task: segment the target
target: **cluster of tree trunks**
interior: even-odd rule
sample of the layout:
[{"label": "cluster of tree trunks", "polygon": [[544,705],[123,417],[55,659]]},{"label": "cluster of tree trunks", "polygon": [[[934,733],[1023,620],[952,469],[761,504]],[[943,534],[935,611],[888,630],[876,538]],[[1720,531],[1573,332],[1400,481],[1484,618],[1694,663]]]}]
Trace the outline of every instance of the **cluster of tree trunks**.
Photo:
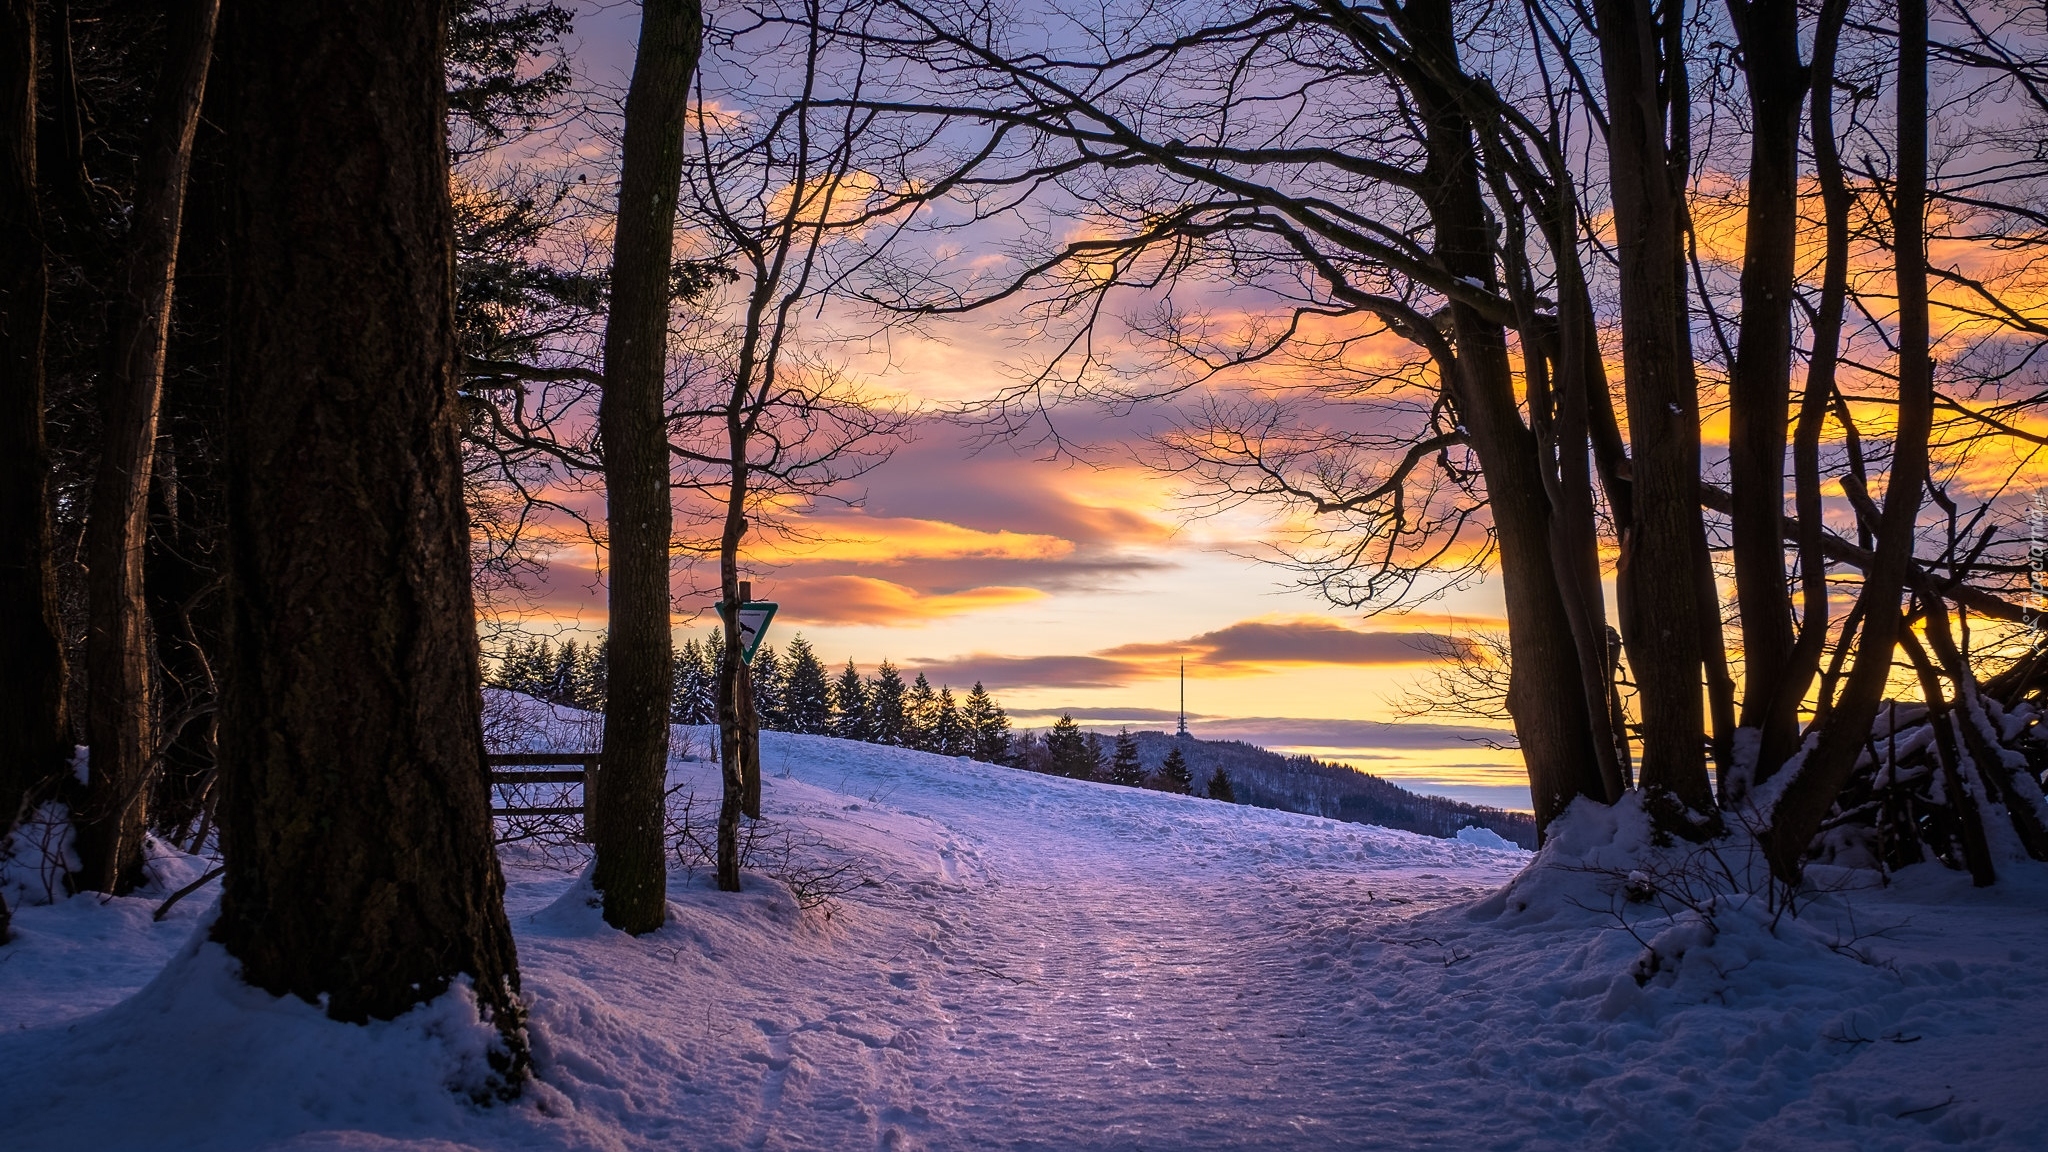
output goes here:
[{"label": "cluster of tree trunks", "polygon": [[[163,771],[202,704],[183,699],[167,724],[157,686],[219,675],[218,844],[226,862],[221,908],[212,930],[252,985],[321,1002],[338,1021],[391,1018],[465,980],[500,1035],[497,1088],[516,1092],[527,1058],[516,961],[492,839],[480,712],[481,682],[462,481],[444,49],[448,13],[437,4],[236,5],[222,20],[218,0],[178,0],[96,25],[132,72],[115,78],[150,94],[135,122],[100,125],[134,143],[134,171],[109,184],[84,177],[67,5],[40,28],[34,3],[8,4],[4,198],[4,419],[0,419],[0,641],[8,650],[0,693],[0,785],[8,822],[43,799],[71,804],[87,887],[121,893],[143,881],[152,794],[184,798],[171,819],[190,829],[206,782]],[[60,256],[105,294],[103,327],[66,323],[66,340],[96,332],[90,498],[84,525],[87,773],[75,776],[53,529],[45,341],[53,210],[68,230]],[[204,446],[221,461],[224,642],[200,647],[190,609],[210,577],[195,567],[202,543],[181,539],[178,477],[159,449],[167,361],[211,380],[225,400]],[[192,305],[176,302],[183,207],[188,199],[233,209],[204,230],[235,268],[230,298],[210,255]],[[194,162],[201,103],[221,125],[220,155]],[[188,328],[226,345],[173,350],[173,317],[198,309]],[[221,186],[186,192],[197,171]]]}]

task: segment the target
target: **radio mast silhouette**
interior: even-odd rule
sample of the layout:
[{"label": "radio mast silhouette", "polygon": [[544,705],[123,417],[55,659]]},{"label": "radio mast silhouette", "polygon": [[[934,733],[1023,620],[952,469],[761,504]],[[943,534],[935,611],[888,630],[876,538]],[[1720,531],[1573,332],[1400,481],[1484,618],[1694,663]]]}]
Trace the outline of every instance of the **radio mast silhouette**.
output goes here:
[{"label": "radio mast silhouette", "polygon": [[1184,656],[1180,661],[1179,679],[1180,683],[1180,702],[1177,732],[1178,737],[1184,739],[1191,738],[1187,727],[1185,707],[1185,661]]}]

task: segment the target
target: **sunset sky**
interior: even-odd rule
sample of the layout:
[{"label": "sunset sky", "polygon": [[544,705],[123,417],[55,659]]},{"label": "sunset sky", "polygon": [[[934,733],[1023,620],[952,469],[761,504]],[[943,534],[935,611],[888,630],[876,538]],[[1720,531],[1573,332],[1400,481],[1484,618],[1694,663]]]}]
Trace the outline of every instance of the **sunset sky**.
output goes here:
[{"label": "sunset sky", "polygon": [[[934,417],[917,421],[912,439],[852,492],[865,498],[855,507],[826,506],[805,520],[806,544],[749,539],[755,595],[782,604],[769,643],[802,633],[831,665],[853,658],[866,672],[885,659],[959,689],[983,680],[1021,727],[1044,728],[1064,710],[1091,726],[1172,728],[1183,658],[1191,728],[1203,738],[1235,738],[1353,764],[1428,792],[1512,808],[1529,807],[1526,779],[1516,754],[1489,747],[1506,729],[1395,720],[1395,704],[1429,672],[1422,638],[1503,625],[1498,589],[1483,585],[1450,593],[1406,615],[1363,620],[1288,586],[1288,572],[1258,559],[1276,527],[1251,510],[1193,518],[1171,479],[1143,466],[1145,434],[1164,426],[1162,409],[1119,415],[1076,409],[1053,417],[1086,459],[1057,458],[1037,439],[988,441],[978,429]],[[984,322],[954,324],[892,343],[879,388],[940,407],[991,395],[1031,350]],[[631,5],[583,5],[567,45],[574,68],[598,90],[622,91],[629,78],[639,9]],[[535,623],[595,631],[604,625],[604,591],[587,546],[556,554],[530,605]],[[710,613],[679,627],[679,638],[709,633]]]}]

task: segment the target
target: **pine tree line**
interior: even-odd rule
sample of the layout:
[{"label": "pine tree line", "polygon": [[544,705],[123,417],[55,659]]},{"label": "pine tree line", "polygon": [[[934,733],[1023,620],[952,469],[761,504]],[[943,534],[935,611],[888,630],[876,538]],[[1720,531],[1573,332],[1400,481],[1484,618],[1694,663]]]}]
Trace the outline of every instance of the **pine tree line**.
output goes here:
[{"label": "pine tree line", "polygon": [[[960,699],[947,684],[935,688],[921,671],[907,684],[895,665],[885,660],[871,677],[863,677],[851,659],[836,676],[831,676],[807,640],[799,633],[781,653],[771,646],[760,649],[750,667],[757,712],[764,730],[834,736],[1005,765],[1012,761],[1011,725],[1006,713],[979,681]],[[558,646],[543,637],[511,644],[500,660],[489,684],[564,706],[602,712],[606,701],[607,640],[602,637],[593,642],[566,641]],[[716,724],[716,671],[722,638],[715,634],[709,640],[690,639],[675,650],[671,721],[679,725]]]},{"label": "pine tree line", "polygon": [[1136,739],[1126,726],[1107,746],[1099,733],[1082,732],[1070,714],[1063,714],[1042,739],[1029,730],[1016,741],[1015,766],[1042,773],[1129,787],[1139,787],[1181,795],[1202,795],[1227,802],[1236,802],[1233,784],[1226,771],[1218,766],[1202,791],[1197,792],[1187,759],[1179,746],[1171,747],[1158,770],[1148,773],[1141,763]]}]

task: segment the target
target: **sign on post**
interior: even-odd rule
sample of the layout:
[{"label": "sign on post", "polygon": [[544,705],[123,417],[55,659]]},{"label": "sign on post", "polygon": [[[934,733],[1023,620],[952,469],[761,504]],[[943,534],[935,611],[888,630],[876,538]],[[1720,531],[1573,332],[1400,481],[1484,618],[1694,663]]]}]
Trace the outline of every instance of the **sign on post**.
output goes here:
[{"label": "sign on post", "polygon": [[[737,629],[741,643],[743,660],[750,664],[779,605],[773,602],[747,600],[739,606]],[[729,605],[722,603],[717,606],[722,618],[730,628],[732,624],[729,614]]]}]

